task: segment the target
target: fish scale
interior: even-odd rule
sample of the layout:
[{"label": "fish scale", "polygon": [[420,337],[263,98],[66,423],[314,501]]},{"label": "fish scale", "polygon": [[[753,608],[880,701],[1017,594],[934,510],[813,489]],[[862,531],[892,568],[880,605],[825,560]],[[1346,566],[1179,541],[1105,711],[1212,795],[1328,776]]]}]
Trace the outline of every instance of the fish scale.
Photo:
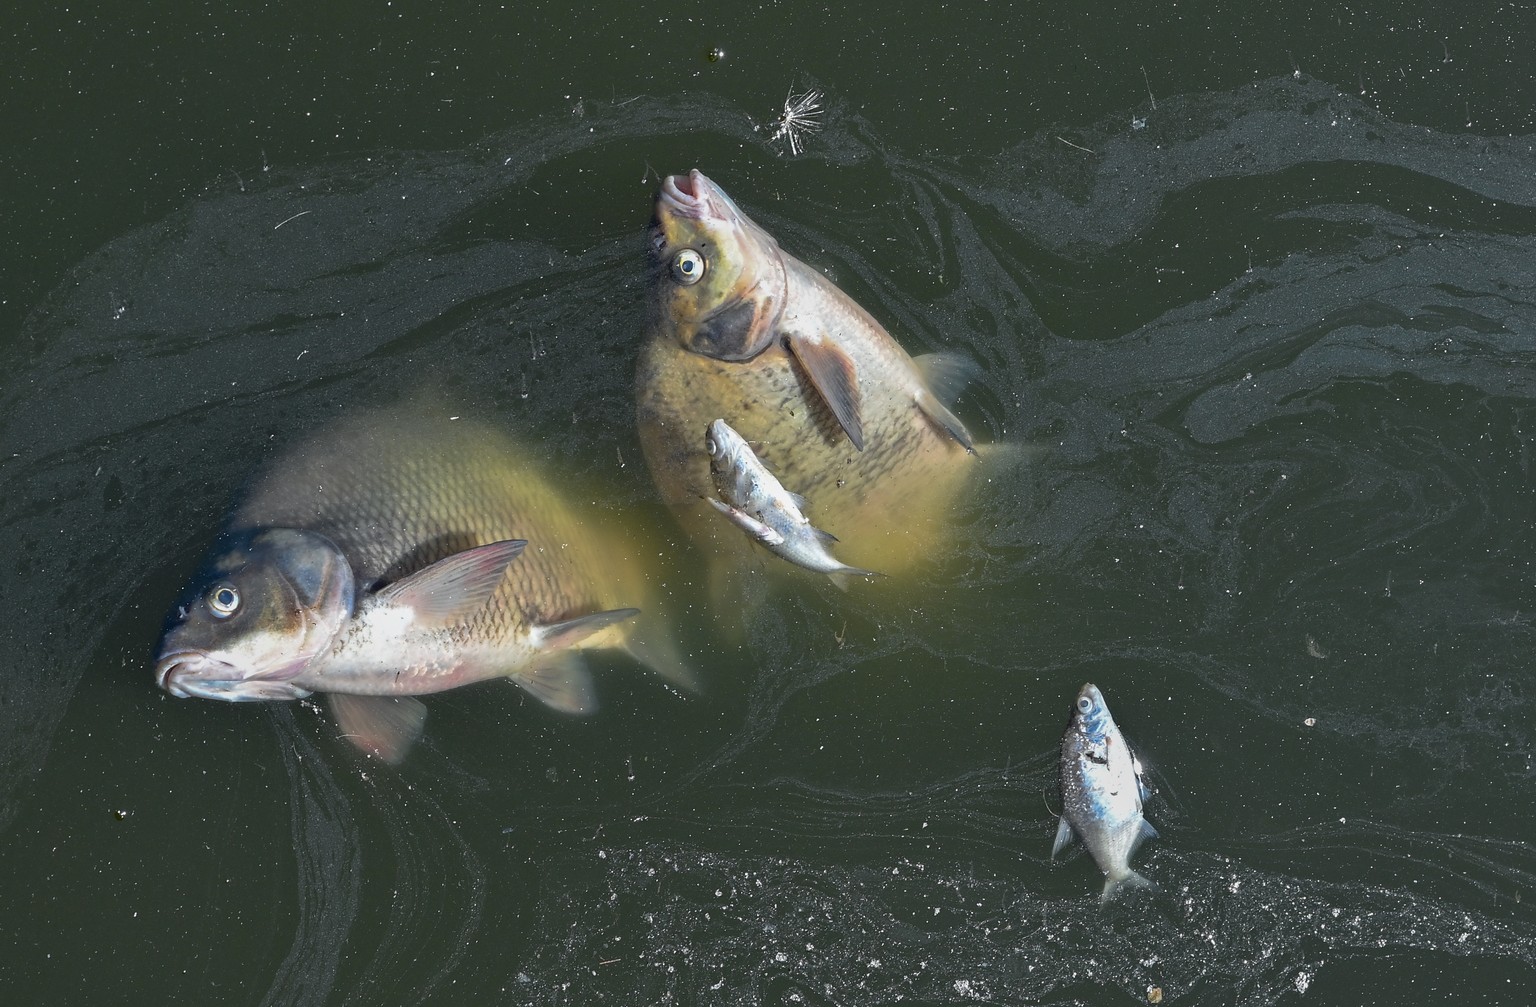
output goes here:
[{"label": "fish scale", "polygon": [[[465,422],[405,423],[376,417],[343,423],[323,438],[280,458],[254,479],[255,488],[228,522],[231,531],[262,527],[303,527],[329,537],[348,558],[360,583],[374,587],[396,581],[451,555],[495,541],[522,538],[530,543],[509,568],[504,582],[479,614],[464,623],[465,632],[499,642],[508,640],[534,622],[551,622],[616,606],[620,596],[641,597],[639,578],[623,576],[623,565],[602,562],[603,554],[618,548],[600,528],[583,527],[570,510],[526,464],[510,472],[506,462],[509,443],[498,434]],[[590,546],[555,560],[557,544],[574,541]]]}]

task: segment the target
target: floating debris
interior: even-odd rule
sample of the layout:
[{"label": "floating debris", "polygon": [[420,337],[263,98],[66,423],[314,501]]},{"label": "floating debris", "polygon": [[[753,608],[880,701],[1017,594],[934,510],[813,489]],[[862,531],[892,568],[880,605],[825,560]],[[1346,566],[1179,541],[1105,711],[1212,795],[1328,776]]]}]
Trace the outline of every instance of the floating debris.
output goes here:
[{"label": "floating debris", "polygon": [[822,128],[819,118],[823,110],[822,106],[823,92],[814,88],[797,96],[791,87],[784,100],[782,112],[767,124],[773,131],[769,138],[770,142],[785,141],[792,156],[803,152],[803,135],[815,132]]}]

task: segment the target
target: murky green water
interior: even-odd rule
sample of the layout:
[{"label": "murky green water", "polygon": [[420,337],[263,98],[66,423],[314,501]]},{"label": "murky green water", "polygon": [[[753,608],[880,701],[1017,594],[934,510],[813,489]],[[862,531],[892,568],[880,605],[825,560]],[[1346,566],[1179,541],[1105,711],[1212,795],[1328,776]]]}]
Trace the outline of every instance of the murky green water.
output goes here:
[{"label": "murky green water", "polygon": [[[899,8],[837,23],[809,6],[575,14],[538,8],[442,17],[394,7],[327,13],[67,15],[13,37],[18,144],[5,156],[12,238],[0,308],[1,829],[0,978],[14,1003],[1005,1004],[1529,1003],[1536,992],[1531,654],[1536,161],[1515,11],[1439,24],[1416,12],[1285,14]],[[336,415],[421,394],[507,427],[600,505],[649,516],[706,694],[680,700],[621,657],[596,662],[603,712],[570,721],[495,683],[431,698],[426,740],[399,771],[360,760],[317,707],[176,701],[153,688],[148,662],[164,616],[248,471]],[[775,593],[734,637],[716,626],[699,565],[652,496],[633,429],[629,390],[644,301],[641,238],[657,173],[703,167],[792,252],[827,271],[914,351],[961,350],[983,365],[957,409],[980,439],[1022,444],[1024,458],[957,514],[962,544],[932,556],[920,589],[842,593],[809,580]],[[1089,859],[1050,864],[1057,745],[1077,686],[1098,682],[1158,788],[1147,812],[1162,834],[1136,858],[1158,894],[1103,910]],[[757,131],[790,86],[827,89],[826,128],[791,158]]]}]

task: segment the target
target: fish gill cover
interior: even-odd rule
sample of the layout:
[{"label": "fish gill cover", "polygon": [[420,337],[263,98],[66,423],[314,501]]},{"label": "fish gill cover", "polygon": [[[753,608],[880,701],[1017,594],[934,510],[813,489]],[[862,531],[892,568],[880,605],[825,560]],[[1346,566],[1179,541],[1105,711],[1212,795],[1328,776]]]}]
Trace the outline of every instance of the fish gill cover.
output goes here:
[{"label": "fish gill cover", "polygon": [[[1139,130],[1125,117],[1046,129],[988,160],[905,155],[835,102],[811,152],[782,163],[740,110],[707,99],[586,106],[585,117],[491,138],[469,152],[381,155],[222,185],[164,221],[110,242],[33,314],[0,394],[0,630],[9,667],[0,681],[0,813],[13,866],[0,890],[13,943],[6,984],[46,1000],[103,971],[169,1002],[414,1002],[791,1004],[1176,1002],[1397,1001],[1433,990],[1438,961],[1472,956],[1486,964],[1460,993],[1520,999],[1536,989],[1532,642],[1531,428],[1536,399],[1536,187],[1531,140],[1442,135],[1397,124],[1315,82],[1286,78],[1163,102]],[[640,257],[653,151],[693,132],[698,159],[784,245],[826,270],[913,351],[962,350],[984,373],[958,408],[979,439],[1022,443],[1027,455],[964,514],[965,544],[932,560],[934,588],[897,611],[823,587],[774,597],[735,649],[695,626],[691,646],[719,655],[708,696],[690,705],[652,694],[632,668],[608,669],[602,717],[574,725],[485,686],[441,699],[427,744],[398,775],[356,761],[313,709],[176,703],[152,688],[147,661],[161,618],[249,468],[334,415],[431,390],[447,408],[505,424],[613,506],[654,510],[630,419],[630,377],[644,303]],[[1089,862],[1049,865],[1055,752],[1071,693],[1083,680],[1112,683],[1120,724],[1150,769],[1160,841],[1137,858],[1157,894],[1101,913]],[[680,555],[673,590],[696,601],[701,590]]]}]

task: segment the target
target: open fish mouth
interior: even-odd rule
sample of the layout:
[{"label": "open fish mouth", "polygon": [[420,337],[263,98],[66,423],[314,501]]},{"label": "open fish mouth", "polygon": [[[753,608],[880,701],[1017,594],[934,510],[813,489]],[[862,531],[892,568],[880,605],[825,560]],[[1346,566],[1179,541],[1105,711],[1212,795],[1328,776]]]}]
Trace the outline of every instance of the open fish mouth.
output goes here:
[{"label": "open fish mouth", "polygon": [[689,173],[669,176],[662,181],[658,201],[671,213],[688,219],[729,221],[739,218],[740,213],[733,201],[698,169],[692,169]]},{"label": "open fish mouth", "polygon": [[238,668],[204,653],[183,651],[162,656],[156,664],[155,679],[160,688],[178,698],[199,698],[230,702],[292,700],[310,696],[311,692],[286,681],[251,676]]}]

